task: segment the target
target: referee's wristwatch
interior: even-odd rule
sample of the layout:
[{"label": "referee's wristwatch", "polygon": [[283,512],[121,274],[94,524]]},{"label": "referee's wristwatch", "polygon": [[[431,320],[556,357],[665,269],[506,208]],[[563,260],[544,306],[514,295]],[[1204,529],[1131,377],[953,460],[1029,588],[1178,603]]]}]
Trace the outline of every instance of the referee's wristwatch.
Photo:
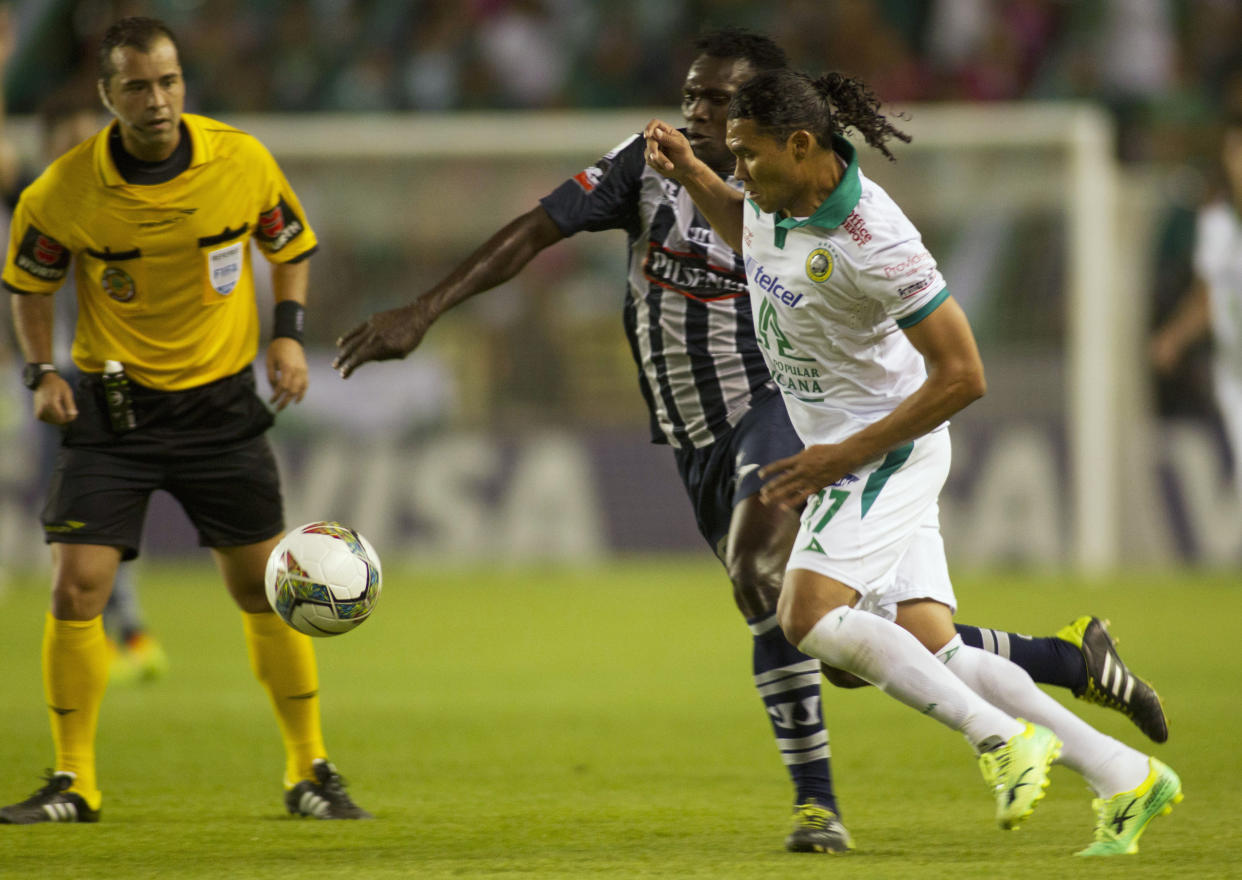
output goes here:
[{"label": "referee's wristwatch", "polygon": [[45,374],[58,372],[56,366],[51,363],[27,363],[23,369],[22,378],[23,384],[32,391],[37,389]]}]

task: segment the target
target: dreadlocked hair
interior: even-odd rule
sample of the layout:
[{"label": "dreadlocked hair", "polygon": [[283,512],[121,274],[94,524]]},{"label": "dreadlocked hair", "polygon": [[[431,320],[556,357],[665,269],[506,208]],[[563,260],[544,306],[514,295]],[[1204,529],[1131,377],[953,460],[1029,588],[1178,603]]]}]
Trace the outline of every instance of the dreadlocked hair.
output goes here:
[{"label": "dreadlocked hair", "polygon": [[884,114],[880,113],[881,101],[862,81],[836,72],[831,72],[814,80],[815,87],[830,103],[834,120],[834,130],[840,133],[852,128],[862,135],[868,145],[879,151],[891,161],[896,161],[886,144],[891,137],[908,144],[912,137],[893,126]]},{"label": "dreadlocked hair", "polygon": [[813,133],[821,146],[830,148],[833,134],[842,134],[852,128],[862,135],[867,143],[892,161],[896,160],[886,144],[892,138],[908,143],[910,136],[896,128],[879,112],[882,101],[860,80],[834,72],[814,79],[803,73],[787,70],[774,70],[760,73],[740,87],[730,102],[728,118],[751,119],[770,135],[782,141],[795,131],[804,130]]}]

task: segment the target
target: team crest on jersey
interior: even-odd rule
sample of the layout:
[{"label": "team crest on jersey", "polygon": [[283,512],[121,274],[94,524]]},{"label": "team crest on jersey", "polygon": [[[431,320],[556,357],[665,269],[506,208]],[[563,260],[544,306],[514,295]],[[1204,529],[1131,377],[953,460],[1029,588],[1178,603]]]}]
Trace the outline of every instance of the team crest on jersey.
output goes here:
[{"label": "team crest on jersey", "polygon": [[66,276],[71,257],[70,251],[59,242],[34,226],[29,225],[18,249],[15,261],[18,267],[41,280],[60,281]]},{"label": "team crest on jersey", "polygon": [[244,263],[244,242],[237,242],[231,245],[211,251],[207,255],[210,280],[213,290],[222,295],[227,295],[233,291],[241,277]]},{"label": "team crest on jersey", "polygon": [[136,294],[136,285],[133,278],[125,270],[115,267],[107,267],[101,277],[101,285],[105,294],[119,302],[130,302]]},{"label": "team crest on jersey", "polygon": [[302,221],[282,197],[275,206],[261,213],[259,217],[256,235],[264,249],[270,253],[276,253],[285,247],[288,243],[301,234],[305,227]]},{"label": "team crest on jersey", "polygon": [[834,262],[831,252],[824,248],[815,248],[808,256],[806,262],[806,273],[808,278],[815,283],[821,283],[825,281],[831,276],[834,266]]}]

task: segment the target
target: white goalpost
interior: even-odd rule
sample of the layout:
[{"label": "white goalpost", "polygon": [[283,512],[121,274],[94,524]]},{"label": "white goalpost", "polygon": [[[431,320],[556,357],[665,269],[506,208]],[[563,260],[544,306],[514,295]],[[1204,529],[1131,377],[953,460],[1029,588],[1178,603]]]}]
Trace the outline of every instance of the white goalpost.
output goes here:
[{"label": "white goalpost", "polygon": [[1046,147],[1064,155],[1061,176],[1038,183],[1065,206],[1064,245],[1066,255],[1066,380],[1065,411],[1071,481],[1072,560],[1081,571],[1100,572],[1116,567],[1122,560],[1121,426],[1136,413],[1127,410],[1140,396],[1135,370],[1125,368],[1125,355],[1135,349],[1134,340],[1121,335],[1138,327],[1119,318],[1127,309],[1121,304],[1118,241],[1118,175],[1112,120],[1094,104],[1001,105],[923,106],[911,112],[910,132],[916,137],[905,149],[949,151],[963,147],[1004,149]]}]

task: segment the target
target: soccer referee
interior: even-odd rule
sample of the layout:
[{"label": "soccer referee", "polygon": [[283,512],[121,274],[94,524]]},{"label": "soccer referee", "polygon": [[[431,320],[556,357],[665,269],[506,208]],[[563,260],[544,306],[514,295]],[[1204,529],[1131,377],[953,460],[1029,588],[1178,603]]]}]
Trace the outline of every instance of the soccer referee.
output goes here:
[{"label": "soccer referee", "polygon": [[[37,418],[62,427],[62,442],[41,520],[53,561],[52,603],[43,628],[43,676],[56,760],[44,786],[27,800],[0,809],[0,823],[97,822],[101,809],[94,746],[98,714],[107,679],[108,657],[101,617],[119,562],[137,556],[150,492],[164,488],[180,503],[213,556],[242,617],[252,668],[272,699],[286,751],[285,804],[290,813],[326,818],[366,818],[370,815],[352,802],[325,751],[320,727],[317,671],[311,641],[273,615],[264,596],[264,563],[285,529],[278,472],[266,435],[274,415],[256,394],[253,369],[259,338],[250,241],[270,263],[277,311],[265,362],[275,410],[304,398],[309,375],[301,340],[311,255],[318,245],[298,200],[271,155],[254,137],[211,119],[182,113],[185,91],[176,38],[164,22],[135,16],[112,24],[99,47],[98,95],[116,120],[52,164],[23,194],[14,214],[2,282],[12,295],[15,330],[27,362],[24,375]],[[71,355],[83,378],[73,390],[52,363],[52,297],[73,265],[80,308]]]}]

